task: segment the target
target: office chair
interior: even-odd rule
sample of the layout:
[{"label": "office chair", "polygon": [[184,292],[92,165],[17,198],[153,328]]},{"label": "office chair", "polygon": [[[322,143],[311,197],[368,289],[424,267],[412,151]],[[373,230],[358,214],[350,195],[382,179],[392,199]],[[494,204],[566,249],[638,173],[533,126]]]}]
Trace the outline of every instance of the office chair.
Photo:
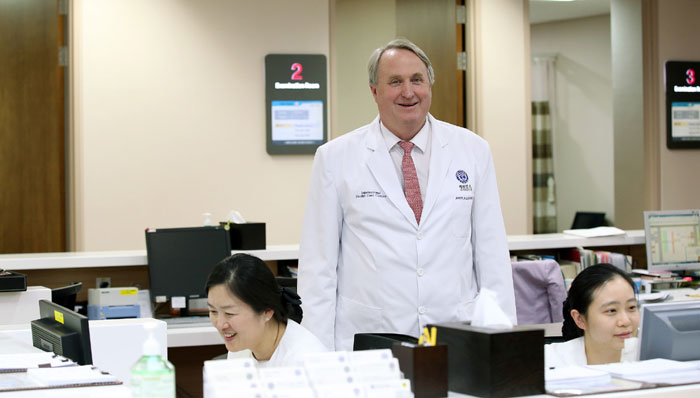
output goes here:
[{"label": "office chair", "polygon": [[585,212],[577,211],[574,218],[571,229],[584,229],[593,228],[606,225],[605,217],[605,213],[597,212]]},{"label": "office chair", "polygon": [[354,335],[353,351],[380,349],[391,349],[394,343],[398,343],[405,342],[413,344],[418,344],[418,339],[412,336],[390,333],[359,333]]},{"label": "office chair", "polygon": [[297,292],[297,278],[293,277],[291,277],[277,276],[275,279],[280,287],[285,287],[289,288],[295,292]]},{"label": "office chair", "polygon": [[74,310],[76,301],[77,295],[82,289],[82,282],[74,282],[69,285],[57,288],[53,288],[51,292],[52,302],[58,304],[71,310]]},{"label": "office chair", "polygon": [[512,262],[513,282],[515,296],[517,321],[519,325],[552,323],[563,321],[563,303],[567,297],[563,276],[559,264],[553,260],[540,260],[536,261]]}]

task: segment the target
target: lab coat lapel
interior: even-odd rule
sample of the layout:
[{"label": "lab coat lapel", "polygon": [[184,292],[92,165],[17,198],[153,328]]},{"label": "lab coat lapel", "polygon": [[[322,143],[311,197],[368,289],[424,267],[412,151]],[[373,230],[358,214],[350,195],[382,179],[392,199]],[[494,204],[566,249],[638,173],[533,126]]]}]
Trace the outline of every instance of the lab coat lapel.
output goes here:
[{"label": "lab coat lapel", "polygon": [[449,150],[449,139],[452,132],[447,129],[441,127],[435,118],[429,115],[432,130],[430,162],[428,180],[428,187],[422,213],[421,220],[423,222],[429,218],[429,213],[434,206],[440,193],[442,187],[448,176],[447,175],[452,160],[452,156]]},{"label": "lab coat lapel", "polygon": [[367,162],[368,167],[382,189],[389,199],[399,210],[414,227],[418,227],[415,216],[406,199],[387,148],[382,139],[379,127],[379,117],[372,124],[369,132],[365,140],[366,147],[372,152],[368,157]]}]

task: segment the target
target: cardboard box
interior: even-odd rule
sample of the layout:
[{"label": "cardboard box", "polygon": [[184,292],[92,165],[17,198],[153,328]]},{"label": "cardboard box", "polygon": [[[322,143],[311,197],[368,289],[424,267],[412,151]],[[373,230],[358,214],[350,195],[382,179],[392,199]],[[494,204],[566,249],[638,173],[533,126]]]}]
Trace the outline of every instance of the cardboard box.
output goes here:
[{"label": "cardboard box", "polygon": [[482,397],[505,397],[544,394],[544,330],[525,326],[517,326],[508,330],[474,327],[466,323],[455,322],[432,325],[437,327],[437,343],[447,345],[448,349],[448,383],[450,391]]}]

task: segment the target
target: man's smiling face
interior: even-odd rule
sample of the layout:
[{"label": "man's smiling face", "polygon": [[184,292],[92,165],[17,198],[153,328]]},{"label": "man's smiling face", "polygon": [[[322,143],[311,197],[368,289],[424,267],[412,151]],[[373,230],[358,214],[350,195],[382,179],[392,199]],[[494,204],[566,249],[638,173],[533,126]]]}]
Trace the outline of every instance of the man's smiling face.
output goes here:
[{"label": "man's smiling face", "polygon": [[379,60],[377,85],[370,88],[377,104],[381,121],[392,133],[403,140],[409,140],[418,133],[424,124],[431,104],[432,93],[426,65],[413,52],[403,49],[392,48],[384,52]]}]

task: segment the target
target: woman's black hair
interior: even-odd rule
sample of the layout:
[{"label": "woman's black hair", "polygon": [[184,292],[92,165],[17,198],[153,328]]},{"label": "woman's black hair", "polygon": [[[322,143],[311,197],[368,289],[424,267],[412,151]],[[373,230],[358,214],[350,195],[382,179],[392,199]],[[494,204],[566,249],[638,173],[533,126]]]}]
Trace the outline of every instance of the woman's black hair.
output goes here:
[{"label": "woman's black hair", "polygon": [[251,307],[256,313],[260,314],[269,309],[274,310],[274,319],[286,325],[288,318],[300,323],[302,317],[301,300],[295,292],[287,288],[280,288],[273,274],[266,264],[259,258],[246,254],[239,253],[226,258],[218,263],[211,272],[206,283],[205,289],[207,294],[212,287],[224,284],[233,295]]},{"label": "woman's black hair", "polygon": [[594,292],[606,283],[616,277],[622,277],[632,288],[636,295],[635,285],[629,274],[610,264],[604,263],[588,267],[576,276],[570,287],[567,298],[563,305],[563,314],[564,320],[562,328],[562,333],[564,340],[570,340],[584,335],[584,331],[577,326],[571,315],[571,310],[577,310],[580,314],[585,316],[588,309],[594,298]]}]

